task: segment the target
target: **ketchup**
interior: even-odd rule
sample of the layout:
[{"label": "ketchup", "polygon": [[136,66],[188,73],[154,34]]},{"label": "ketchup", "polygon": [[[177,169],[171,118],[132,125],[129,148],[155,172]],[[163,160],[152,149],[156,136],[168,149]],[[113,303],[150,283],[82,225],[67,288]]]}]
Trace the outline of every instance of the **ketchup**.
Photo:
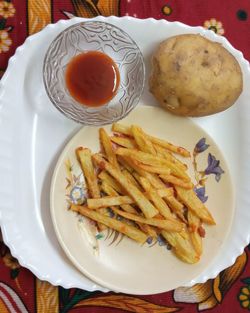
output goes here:
[{"label": "ketchup", "polygon": [[81,104],[92,107],[97,107],[108,103],[115,95],[119,86],[120,78],[119,70],[113,60],[107,55],[98,51],[91,51],[82,53],[74,57],[67,66],[65,75],[66,85],[72,97]]}]

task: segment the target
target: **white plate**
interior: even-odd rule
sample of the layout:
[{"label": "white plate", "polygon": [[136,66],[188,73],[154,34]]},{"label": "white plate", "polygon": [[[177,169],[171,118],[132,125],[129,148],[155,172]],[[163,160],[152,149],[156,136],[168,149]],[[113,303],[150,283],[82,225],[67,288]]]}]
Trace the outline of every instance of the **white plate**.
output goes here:
[{"label": "white plate", "polygon": [[[139,106],[121,122],[126,125],[136,124],[141,126],[149,134],[179,145],[185,148],[192,153],[196,145],[201,138],[206,138],[206,143],[210,146],[196,157],[197,167],[200,171],[206,169],[208,165],[208,157],[209,153],[220,161],[220,167],[226,172],[221,175],[221,179],[217,182],[214,175],[208,175],[205,186],[207,198],[206,205],[212,214],[216,222],[216,226],[204,226],[206,230],[206,236],[203,241],[204,249],[201,259],[198,263],[191,265],[178,260],[165,246],[160,246],[161,241],[155,245],[149,244],[140,245],[127,238],[112,232],[105,231],[100,233],[96,232],[93,225],[86,219],[68,210],[68,201],[75,202],[85,193],[85,185],[81,170],[75,155],[75,149],[80,146],[87,147],[93,152],[98,152],[100,148],[99,142],[98,127],[84,127],[72,138],[63,151],[56,166],[51,185],[51,211],[53,223],[60,243],[66,253],[76,267],[93,280],[102,285],[116,291],[133,294],[150,294],[164,292],[186,284],[197,277],[209,266],[224,244],[230,229],[235,206],[234,195],[231,179],[230,172],[225,163],[223,156],[216,145],[201,128],[188,119],[175,117],[159,107]],[[182,160],[188,165],[189,173],[195,183],[195,174],[193,164],[193,158],[186,158]],[[110,133],[110,125],[104,128]]]},{"label": "white plate", "polygon": [[[47,27],[42,31],[26,40],[24,45],[17,49],[15,56],[10,60],[8,69],[1,81],[0,104],[0,169],[1,173],[0,192],[0,199],[1,227],[6,244],[10,247],[12,254],[17,257],[21,264],[31,270],[35,275],[56,285],[61,285],[65,287],[77,287],[89,290],[108,290],[97,285],[83,275],[71,265],[58,243],[52,224],[49,212],[49,193],[51,177],[57,158],[65,144],[80,127],[62,116],[51,104],[46,94],[42,80],[42,68],[44,55],[50,43],[57,34],[67,27],[84,19],[76,18],[68,21],[63,21]],[[250,74],[248,62],[244,60],[242,54],[234,49],[225,39],[199,27],[189,27],[178,22],[172,23],[150,19],[140,20],[127,17],[121,18],[112,17],[106,18],[98,17],[97,20],[106,21],[124,29],[137,43],[145,57],[147,76],[149,71],[150,56],[158,43],[169,36],[184,33],[200,33],[211,39],[222,43],[238,60],[244,73],[244,90],[236,105],[224,112],[213,116],[197,119],[193,119],[195,123],[201,126],[214,140],[223,152],[231,171],[236,190],[236,208],[234,220],[228,239],[213,263],[198,277],[189,281],[187,285],[205,281],[216,276],[221,270],[232,264],[248,243],[250,235],[249,223],[250,217],[249,205],[250,181],[249,177],[250,141],[249,137],[250,129],[250,110],[249,106],[250,92]],[[153,98],[145,88],[141,103],[155,105]]]}]

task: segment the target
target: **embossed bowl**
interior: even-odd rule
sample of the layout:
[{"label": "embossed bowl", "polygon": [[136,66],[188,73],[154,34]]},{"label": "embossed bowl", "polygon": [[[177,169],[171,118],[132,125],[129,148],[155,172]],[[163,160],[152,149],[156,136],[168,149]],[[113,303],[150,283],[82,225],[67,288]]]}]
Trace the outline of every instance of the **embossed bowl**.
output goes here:
[{"label": "embossed bowl", "polygon": [[[129,35],[118,27],[108,23],[97,21],[89,21],[76,24],[66,29],[57,36],[50,45],[45,57],[43,67],[43,78],[46,91],[51,101],[57,109],[69,118],[77,122],[88,125],[103,125],[115,122],[125,117],[138,103],[144,88],[145,74],[145,69],[143,56],[137,45]],[[66,86],[65,79],[65,72],[68,64],[72,58],[81,53],[89,51],[99,51],[104,53],[111,57],[118,67],[120,74],[120,84],[116,94],[111,101],[100,107],[90,107],[79,103],[71,96]]]}]

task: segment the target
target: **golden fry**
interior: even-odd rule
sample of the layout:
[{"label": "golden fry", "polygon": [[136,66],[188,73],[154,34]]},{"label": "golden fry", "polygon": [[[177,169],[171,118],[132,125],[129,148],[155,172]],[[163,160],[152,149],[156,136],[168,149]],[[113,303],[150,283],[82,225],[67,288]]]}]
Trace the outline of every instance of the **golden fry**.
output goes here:
[{"label": "golden fry", "polygon": [[118,163],[116,157],[116,155],[113,150],[111,141],[108,135],[104,129],[102,128],[100,128],[99,131],[100,140],[101,144],[103,147],[108,160],[110,163],[111,164],[118,169],[119,169]]},{"label": "golden fry", "polygon": [[119,148],[116,150],[116,154],[119,155],[128,157],[138,161],[144,164],[154,166],[163,166],[170,169],[172,173],[172,174],[187,180],[188,181],[190,181],[190,179],[186,173],[173,163],[163,158],[156,156],[151,155],[151,154],[140,151],[133,149]]},{"label": "golden fry", "polygon": [[95,154],[93,157],[95,161],[99,166],[99,167],[104,169],[108,171],[110,175],[112,175],[126,191],[135,201],[136,203],[147,218],[150,218],[158,214],[158,211],[142,193],[139,189],[132,185],[130,183],[127,178],[114,167],[102,158],[100,154]]},{"label": "golden fry", "polygon": [[93,220],[101,223],[112,229],[116,230],[124,234],[130,238],[140,243],[144,243],[147,239],[147,235],[142,232],[142,231],[135,227],[122,222],[104,215],[96,211],[93,211],[86,207],[82,206],[71,205],[71,210],[79,213],[80,214],[85,216]]},{"label": "golden fry", "polygon": [[110,140],[115,143],[123,147],[132,149],[136,149],[137,147],[136,143],[133,139],[124,137],[113,136],[109,138],[111,139]]},{"label": "golden fry", "polygon": [[141,128],[135,125],[132,125],[131,128],[131,132],[137,145],[141,151],[152,154],[152,155],[156,155],[156,151],[152,143],[147,137],[144,133]]},{"label": "golden fry", "polygon": [[161,174],[168,175],[172,172],[171,171],[170,169],[165,167],[157,166],[146,165],[140,162],[136,161],[133,161],[131,158],[131,160],[135,165],[136,166],[142,170],[143,170],[150,173]]},{"label": "golden fry", "polygon": [[87,204],[88,208],[93,209],[103,208],[113,206],[121,205],[126,204],[130,204],[134,203],[134,200],[129,196],[117,196],[111,197],[113,196],[106,196],[108,197],[104,197],[96,199],[90,199],[92,198],[87,199]]},{"label": "golden fry", "polygon": [[128,180],[141,191],[142,191],[142,189],[140,185],[139,185],[137,181],[134,177],[127,169],[123,169],[122,172],[125,177],[127,177]]},{"label": "golden fry", "polygon": [[[146,136],[150,139],[153,144],[156,144],[160,146],[165,148],[170,151],[180,155],[184,157],[190,157],[190,152],[186,150],[186,149],[182,147],[176,146],[164,140],[151,136],[146,134]],[[133,135],[131,131],[130,127],[118,123],[114,123],[112,126],[112,129],[114,132],[118,132],[127,135],[131,136]]]},{"label": "golden fry", "polygon": [[164,148],[158,145],[154,145],[155,150],[157,151],[157,155],[166,159],[178,166],[181,169],[185,171],[187,170],[187,165],[183,163],[171,154],[172,153],[168,151]]},{"label": "golden fry", "polygon": [[[138,224],[139,228],[144,232],[147,233],[150,237],[155,238],[157,237],[157,233],[156,232],[151,226],[139,223]],[[117,196],[119,194],[110,186],[109,186],[107,182],[103,181],[101,188],[107,195],[113,196]],[[124,205],[120,205],[120,206],[124,211],[129,213],[138,214],[137,212],[131,205],[127,204],[122,204]]]},{"label": "golden fry", "polygon": [[181,187],[175,186],[175,189],[179,198],[187,207],[189,209],[195,213],[202,221],[212,225],[216,224],[211,214],[205,206],[201,201],[196,195],[194,191],[192,189],[188,190]]},{"label": "golden fry", "polygon": [[184,157],[189,157],[191,156],[189,150],[188,152],[185,148],[178,146],[176,146],[166,141],[152,136],[148,136],[149,138],[152,142],[153,143],[163,147],[172,152],[180,155]]},{"label": "golden fry", "polygon": [[159,189],[160,188],[164,188],[165,186],[165,185],[157,175],[152,173],[146,172],[139,168],[133,163],[129,157],[123,156],[118,156],[119,162],[122,162],[123,165],[127,166],[126,169],[127,167],[134,176],[134,171],[138,173],[138,175],[139,175],[145,178],[150,182],[152,186]]},{"label": "golden fry", "polygon": [[148,218],[144,218],[138,215],[133,214],[125,212],[115,208],[114,211],[114,212],[123,217],[131,220],[145,224],[151,225],[159,228],[162,229],[170,231],[181,232],[183,229],[183,224],[176,220],[170,219],[166,219]]},{"label": "golden fry", "polygon": [[172,247],[173,252],[177,255],[176,256],[182,260],[187,263],[193,264],[198,262],[200,258],[199,257],[194,249],[190,240],[189,236],[187,234],[187,238],[183,238],[185,237],[181,235],[181,233],[163,231],[161,233],[163,236]]},{"label": "golden fry", "polygon": [[193,186],[192,182],[187,182],[180,179],[172,175],[168,175],[164,174],[165,175],[160,175],[160,177],[164,182],[173,184],[174,185],[179,186],[186,189],[192,189],[193,187]]},{"label": "golden fry", "polygon": [[139,180],[141,185],[145,191],[149,191],[151,189],[151,185],[149,181],[149,180],[144,177],[139,177]]},{"label": "golden fry", "polygon": [[162,215],[163,216],[166,218],[173,218],[172,214],[168,206],[164,200],[160,197],[156,190],[152,189],[151,188],[148,192],[150,199],[154,204]]},{"label": "golden fry", "polygon": [[124,134],[125,135],[132,136],[130,127],[119,123],[113,123],[112,126],[112,131],[118,133]]},{"label": "golden fry", "polygon": [[171,208],[175,213],[181,212],[182,213],[184,206],[181,202],[180,202],[172,195],[173,196],[169,196],[165,198],[167,202]]},{"label": "golden fry", "polygon": [[[112,196],[119,196],[119,194],[110,186],[109,186],[107,182],[103,181],[101,187],[101,188],[107,195]],[[123,210],[130,213],[137,213],[137,211],[129,204],[124,204],[122,205],[122,204],[120,205]]]},{"label": "golden fry", "polygon": [[100,192],[99,187],[97,181],[97,179],[93,165],[91,157],[91,151],[86,148],[80,147],[76,149],[76,154],[77,158],[79,161],[86,180],[89,193],[92,198],[99,198],[100,196]]},{"label": "golden fry", "polygon": [[98,176],[102,181],[102,182],[104,181],[116,191],[121,194],[123,193],[123,190],[119,183],[111,176],[105,171],[102,171]]},{"label": "golden fry", "polygon": [[199,227],[201,226],[201,222],[199,217],[197,217],[190,209],[188,212],[188,219],[189,229],[191,241],[197,254],[200,255],[202,254],[202,239],[199,233]]},{"label": "golden fry", "polygon": [[[105,196],[107,197],[102,197],[97,199],[93,199],[91,198],[87,199],[87,203],[88,207],[92,209],[96,209],[104,207],[115,206],[120,206],[126,204],[131,204],[136,203],[136,199],[135,201],[131,196]],[[160,198],[161,197],[172,197],[172,188],[167,188],[166,187],[156,191]],[[142,196],[146,198],[148,194],[147,192],[145,193],[141,193]],[[158,215],[158,210],[157,213]]]}]

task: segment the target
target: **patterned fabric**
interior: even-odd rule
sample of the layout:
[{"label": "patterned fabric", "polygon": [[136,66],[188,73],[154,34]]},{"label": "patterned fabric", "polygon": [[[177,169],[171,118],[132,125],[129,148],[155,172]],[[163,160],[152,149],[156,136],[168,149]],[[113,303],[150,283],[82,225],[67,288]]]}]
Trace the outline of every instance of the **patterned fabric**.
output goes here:
[{"label": "patterned fabric", "polygon": [[[0,244],[1,257],[0,262],[0,312],[44,312],[49,313],[84,312],[93,313],[104,312],[119,313],[123,312],[154,313],[181,312],[186,313],[204,311],[208,309],[212,312],[245,312],[250,309],[250,262],[248,258],[250,254],[250,247],[246,248],[243,254],[237,258],[235,264],[222,272],[214,279],[202,284],[198,284],[190,288],[179,288],[173,291],[157,295],[145,296],[133,296],[122,294],[92,292],[76,289],[67,290],[60,287],[55,287],[46,282],[42,282],[26,269],[21,267],[11,255],[1,239]],[[194,26],[199,25],[212,30],[221,35],[226,36],[235,47],[243,52],[245,58],[250,59],[250,22],[249,18],[250,10],[250,0],[213,0],[207,1],[193,0],[189,1],[173,0],[73,0],[8,0],[0,2],[0,72],[2,76],[7,66],[8,60],[14,53],[17,46],[21,45],[27,36],[36,33],[49,23],[75,16],[92,17],[99,15],[107,16],[112,15],[122,16],[126,15],[141,18],[151,17],[173,21],[177,20]]]}]

